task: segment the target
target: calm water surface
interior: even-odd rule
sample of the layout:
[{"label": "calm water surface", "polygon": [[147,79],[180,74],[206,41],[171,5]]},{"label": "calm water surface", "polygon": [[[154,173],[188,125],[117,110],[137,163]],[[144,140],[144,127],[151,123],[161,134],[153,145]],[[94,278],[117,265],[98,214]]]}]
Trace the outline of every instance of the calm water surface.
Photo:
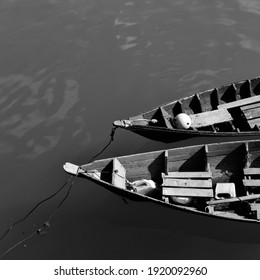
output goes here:
[{"label": "calm water surface", "polygon": [[[195,0],[41,0],[1,0],[0,7],[0,132],[1,185],[0,190],[0,231],[1,235],[15,221],[21,218],[40,201],[55,192],[69,178],[62,170],[63,162],[85,163],[108,143],[113,120],[133,115],[159,104],[203,90],[234,81],[255,77],[260,74],[260,2],[255,0],[217,1]],[[142,224],[140,211],[146,216],[152,213],[154,221],[168,214],[159,208],[154,211],[147,205],[125,204],[122,199],[92,183],[79,179],[75,182],[68,198],[51,221],[50,227],[17,247],[4,257],[8,259],[136,259],[141,258],[166,259],[260,259],[260,244],[229,243],[200,236],[192,236],[179,231],[160,228],[151,222]],[[65,190],[41,206],[20,225],[14,228],[0,244],[0,254],[32,233],[43,224],[65,195]],[[147,140],[129,132],[116,130],[115,140],[101,156],[106,157],[152,150],[167,146]],[[178,146],[199,142],[195,140],[174,144]]]}]

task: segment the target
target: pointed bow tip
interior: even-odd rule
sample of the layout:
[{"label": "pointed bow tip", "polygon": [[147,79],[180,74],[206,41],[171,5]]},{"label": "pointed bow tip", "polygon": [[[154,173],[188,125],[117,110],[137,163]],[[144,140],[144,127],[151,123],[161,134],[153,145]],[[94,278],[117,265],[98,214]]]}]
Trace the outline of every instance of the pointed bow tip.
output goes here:
[{"label": "pointed bow tip", "polygon": [[70,174],[75,175],[77,174],[79,170],[79,166],[68,162],[66,162],[63,166],[64,171],[65,171]]},{"label": "pointed bow tip", "polygon": [[113,123],[114,126],[117,127],[125,127],[125,122],[122,120],[115,120]]}]

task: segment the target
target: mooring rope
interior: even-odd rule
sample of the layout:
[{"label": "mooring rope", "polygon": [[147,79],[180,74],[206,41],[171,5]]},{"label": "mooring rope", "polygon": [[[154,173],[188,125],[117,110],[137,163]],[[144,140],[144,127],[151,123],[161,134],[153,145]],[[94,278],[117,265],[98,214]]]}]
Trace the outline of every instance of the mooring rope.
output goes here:
[{"label": "mooring rope", "polygon": [[[50,226],[50,222],[51,220],[68,197],[72,188],[74,182],[78,175],[78,171],[77,173],[74,177],[66,194],[64,197],[48,218],[41,227],[36,230],[32,233],[20,241],[15,244],[0,255],[0,259],[18,246],[31,238],[36,234],[41,235],[41,231],[45,228]],[[60,192],[69,182],[73,176],[70,176],[68,180],[53,194],[47,198],[41,201],[34,207],[21,219],[17,221],[11,226],[9,228],[3,235],[0,240],[1,241],[13,228],[15,226],[26,219],[29,215],[33,213],[39,205],[52,198]]]},{"label": "mooring rope", "polygon": [[[43,225],[28,236],[11,247],[2,254],[0,255],[0,259],[1,258],[18,246],[31,238],[35,235],[38,234],[40,235],[42,230],[46,227],[50,227],[50,221],[56,213],[60,207],[65,201],[68,197],[70,193],[72,187],[75,180],[78,175],[78,170],[76,174],[77,175],[75,175],[65,196],[58,205],[52,213],[48,219]],[[22,222],[26,219],[43,203],[49,200],[58,194],[69,182],[73,176],[72,174],[69,178],[55,193],[36,204],[24,217],[18,220],[9,227],[0,238],[1,242],[13,228],[17,225]],[[115,132],[117,128],[118,127],[113,127],[110,134],[110,140],[106,146],[97,154],[90,159],[88,163],[92,162],[93,160],[105,151],[112,142],[114,139]]]},{"label": "mooring rope", "polygon": [[105,151],[112,142],[114,139],[115,132],[117,128],[118,127],[113,127],[110,134],[110,139],[107,145],[98,153],[89,160],[88,163],[92,162],[92,161]]},{"label": "mooring rope", "polygon": [[59,193],[62,189],[66,186],[73,176],[70,176],[68,180],[54,193],[50,196],[42,200],[38,203],[22,218],[13,223],[5,232],[1,237],[0,240],[1,242],[7,234],[17,225],[26,219],[30,215],[43,203],[49,200]]}]

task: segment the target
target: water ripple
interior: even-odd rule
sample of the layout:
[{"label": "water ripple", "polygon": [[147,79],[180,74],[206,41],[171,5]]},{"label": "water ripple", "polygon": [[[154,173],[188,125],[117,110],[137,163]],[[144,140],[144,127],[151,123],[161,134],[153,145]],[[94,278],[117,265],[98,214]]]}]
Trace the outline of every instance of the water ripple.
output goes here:
[{"label": "water ripple", "polygon": [[203,75],[212,77],[216,77],[220,72],[229,72],[230,70],[230,68],[224,68],[216,70],[209,69],[205,69],[197,70],[180,78],[180,81],[185,82],[189,81],[196,80],[198,75]]},{"label": "water ripple", "polygon": [[239,43],[242,48],[253,51],[259,53],[260,51],[260,41],[252,38],[249,38],[249,36],[244,34],[238,34],[239,39],[240,37],[240,41]]},{"label": "water ripple", "polygon": [[[17,149],[15,139],[23,139],[23,142],[18,142],[24,147],[17,156],[21,158],[29,159],[33,159],[42,154],[54,148],[60,140],[64,126],[60,124],[67,119],[74,123],[71,135],[76,138],[80,133],[85,135],[83,119],[76,115],[80,112],[72,110],[80,100],[79,93],[80,86],[77,80],[70,78],[63,79],[62,85],[57,78],[49,78],[44,69],[42,69],[33,76],[28,76],[20,74],[15,74],[0,78],[0,94],[2,95],[0,99],[0,115],[1,117],[0,126],[2,138],[14,138],[11,142],[14,146],[8,144],[3,140],[0,141],[0,153],[9,153]],[[54,128],[50,130],[50,127]],[[29,140],[27,139],[33,137]]]},{"label": "water ripple", "polygon": [[243,11],[253,13],[259,15],[260,15],[260,4],[259,0],[237,0],[240,5],[240,9]]}]

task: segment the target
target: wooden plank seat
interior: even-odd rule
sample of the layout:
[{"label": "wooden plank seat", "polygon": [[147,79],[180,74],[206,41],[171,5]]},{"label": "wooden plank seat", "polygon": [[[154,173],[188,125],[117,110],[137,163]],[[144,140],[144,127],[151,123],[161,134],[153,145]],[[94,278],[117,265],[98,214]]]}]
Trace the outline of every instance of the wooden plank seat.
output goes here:
[{"label": "wooden plank seat", "polygon": [[248,97],[250,98],[245,98],[231,102],[226,103],[218,105],[218,109],[228,109],[238,107],[255,103],[259,103],[260,101],[260,95],[256,95],[258,96]]},{"label": "wooden plank seat", "polygon": [[260,177],[260,168],[244,168],[244,175],[250,176],[251,175],[259,175]]},{"label": "wooden plank seat", "polygon": [[213,197],[212,176],[210,169],[210,165],[208,161],[208,146],[204,144],[204,151],[204,155],[205,171],[169,171],[168,153],[167,149],[164,154],[165,156],[165,173],[161,173],[162,175],[162,196],[165,201],[168,201],[169,196],[184,197]]},{"label": "wooden plank seat", "polygon": [[192,197],[213,197],[213,190],[211,177],[209,172],[168,172],[168,175],[162,173],[162,177],[163,181],[162,186],[162,193],[164,199],[169,196]]},{"label": "wooden plank seat", "polygon": [[208,179],[212,178],[212,173],[209,171],[205,171],[192,172],[194,171],[188,172],[180,172],[176,171],[178,172],[168,172],[167,177],[168,178],[194,178],[192,179],[198,178],[196,179],[202,178],[206,179],[207,177]]},{"label": "wooden plank seat", "polygon": [[240,107],[241,111],[248,123],[251,128],[252,129],[256,127],[257,129],[260,125],[260,102],[256,103],[250,104],[249,105],[245,105]]},{"label": "wooden plank seat", "polygon": [[200,113],[191,115],[188,116],[191,118],[191,125],[193,128],[197,128],[214,125],[215,124],[227,122],[232,122],[233,120],[232,116],[231,115],[228,111],[228,110],[224,108],[222,109],[214,110]]},{"label": "wooden plank seat", "polygon": [[260,168],[256,168],[246,167],[248,168],[244,168],[244,176],[243,183],[246,188],[248,194],[249,193],[253,193],[257,191],[257,188],[259,193],[260,189]]}]

